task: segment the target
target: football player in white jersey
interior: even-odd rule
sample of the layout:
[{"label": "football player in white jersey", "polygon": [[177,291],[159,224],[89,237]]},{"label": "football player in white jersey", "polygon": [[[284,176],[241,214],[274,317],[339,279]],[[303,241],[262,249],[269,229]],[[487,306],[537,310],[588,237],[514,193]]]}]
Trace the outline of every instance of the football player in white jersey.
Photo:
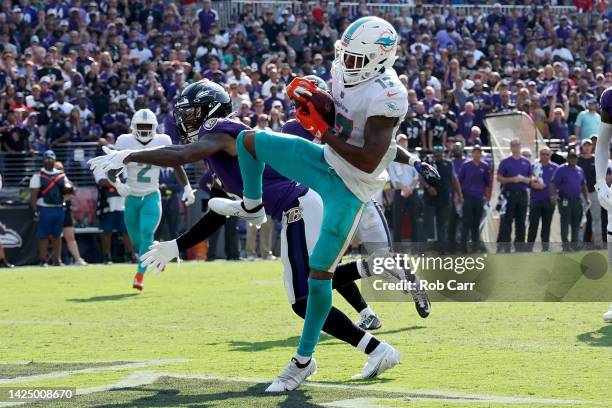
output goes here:
[{"label": "football player in white jersey", "polygon": [[[131,163],[125,167],[127,172],[125,184],[116,178],[114,184],[119,194],[126,198],[124,215],[126,227],[133,244],[139,255],[146,253],[154,241],[154,235],[161,218],[161,196],[159,188],[159,181],[160,167],[146,164]],[[150,109],[141,109],[134,114],[131,123],[132,133],[120,135],[115,144],[115,150],[138,150],[166,146],[172,144],[171,138],[165,134],[156,134],[158,123],[155,115]],[[178,181],[184,186],[183,199],[187,205],[191,205],[195,200],[195,196],[184,170],[180,165],[174,168]],[[133,282],[133,289],[143,290],[143,277],[146,270],[139,259],[137,272]]]},{"label": "football player in white jersey", "polygon": [[[309,260],[310,268],[306,317],[298,349],[288,366],[265,391],[280,392],[296,389],[317,367],[312,355],[332,303],[332,277],[338,263],[350,242],[360,220],[364,206],[387,181],[386,167],[396,157],[395,134],[408,108],[407,91],[392,68],[396,58],[398,36],[391,23],[376,17],[364,17],[352,23],[343,34],[332,69],[333,80],[332,89],[336,109],[335,127],[328,124],[316,110],[310,98],[317,92],[316,85],[305,78],[296,78],[288,88],[289,97],[301,103],[296,115],[302,125],[325,144],[316,144],[299,137],[293,137],[268,131],[242,131],[238,137],[236,144],[243,182],[243,200],[237,201],[220,198],[210,199],[209,208],[217,213],[228,216],[239,216],[257,225],[265,223],[266,217],[262,202],[262,175],[266,164],[285,176],[307,186],[319,194],[323,202],[324,211],[320,234]],[[378,359],[380,365],[389,368],[399,363],[399,352],[389,345],[384,346]],[[429,166],[414,162],[415,168],[428,171]]]}]

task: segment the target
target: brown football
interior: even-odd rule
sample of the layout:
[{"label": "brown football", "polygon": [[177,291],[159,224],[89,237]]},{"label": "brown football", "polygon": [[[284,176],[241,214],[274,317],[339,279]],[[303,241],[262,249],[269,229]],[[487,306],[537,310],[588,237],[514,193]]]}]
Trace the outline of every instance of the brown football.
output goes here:
[{"label": "brown football", "polygon": [[335,105],[332,97],[329,93],[324,91],[313,93],[312,102],[316,112],[324,119],[327,124],[333,127],[335,124]]}]

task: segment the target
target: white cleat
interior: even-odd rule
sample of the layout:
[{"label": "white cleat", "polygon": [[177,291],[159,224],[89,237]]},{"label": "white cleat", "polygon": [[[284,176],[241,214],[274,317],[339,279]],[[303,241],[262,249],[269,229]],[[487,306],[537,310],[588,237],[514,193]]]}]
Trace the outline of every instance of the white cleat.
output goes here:
[{"label": "white cleat", "polygon": [[385,342],[383,340],[368,356],[368,360],[365,365],[362,372],[353,376],[352,379],[370,379],[375,378],[383,372],[391,368],[400,363],[400,352]]},{"label": "white cleat", "polygon": [[299,368],[297,365],[297,360],[293,357],[288,366],[274,381],[265,391],[268,392],[282,392],[294,390],[301,384],[311,375],[315,373],[317,367],[315,359],[313,357],[304,368]]},{"label": "white cleat", "polygon": [[258,226],[264,224],[267,219],[264,207],[261,204],[256,211],[250,212],[245,209],[243,205],[243,201],[232,200],[223,198],[212,198],[208,203],[209,208],[216,213],[227,216],[234,216],[239,217],[254,225]]},{"label": "white cleat", "polygon": [[608,323],[612,323],[612,306],[611,304],[609,309],[603,316],[604,321]]}]

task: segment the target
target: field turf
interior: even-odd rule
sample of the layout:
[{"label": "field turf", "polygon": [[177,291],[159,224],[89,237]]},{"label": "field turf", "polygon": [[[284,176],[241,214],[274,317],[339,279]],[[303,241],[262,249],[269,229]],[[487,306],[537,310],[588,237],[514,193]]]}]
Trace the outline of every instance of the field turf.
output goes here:
[{"label": "field turf", "polygon": [[[71,400],[32,403],[36,406],[104,407],[264,407],[270,406],[393,407],[526,406],[530,407],[585,406],[609,407],[612,400],[612,325],[605,325],[600,318],[608,303],[475,303],[435,302],[429,319],[419,319],[411,302],[372,303],[384,326],[373,334],[400,349],[403,363],[375,380],[357,381],[349,379],[363,367],[365,359],[361,353],[332,337],[324,336],[315,354],[320,367],[310,383],[291,393],[270,396],[262,392],[267,385],[287,364],[296,347],[302,322],[288,306],[283,288],[280,262],[216,262],[171,264],[161,276],[147,275],[143,294],[130,289],[134,265],[124,265],[0,270],[0,397],[10,388],[76,388],[79,395]],[[358,315],[335,293],[333,301],[353,319]]]}]

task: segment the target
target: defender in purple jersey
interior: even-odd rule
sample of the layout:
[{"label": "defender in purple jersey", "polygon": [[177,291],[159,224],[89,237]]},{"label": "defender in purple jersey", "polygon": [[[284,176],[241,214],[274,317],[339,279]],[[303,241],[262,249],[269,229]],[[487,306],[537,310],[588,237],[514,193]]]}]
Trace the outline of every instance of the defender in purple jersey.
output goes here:
[{"label": "defender in purple jersey", "polygon": [[[189,113],[182,112],[177,119],[178,128],[189,144],[146,151],[107,151],[107,155],[89,161],[95,173],[121,168],[130,161],[171,167],[173,163],[187,163],[205,159],[221,183],[212,192],[213,197],[242,196],[242,180],[236,156],[235,139],[240,132],[249,128],[237,121],[225,117],[231,109],[229,95],[218,85],[204,80],[187,87],[182,93],[179,102],[184,98],[191,101],[199,99],[200,110],[188,108]],[[289,275],[285,274],[285,285],[293,310],[304,319],[306,312],[308,265],[308,248],[314,246],[317,237],[305,237],[305,223],[310,221],[302,213],[303,208],[321,204],[317,194],[285,178],[270,168],[265,168],[263,180],[263,204],[267,212],[278,220],[282,220],[284,226],[282,238],[283,262],[295,266]],[[379,345],[387,345],[355,325],[338,309],[332,308],[325,323],[323,330],[368,354],[368,362],[357,378],[372,378],[384,371],[376,361],[380,353]],[[168,262],[177,257],[180,251],[194,245],[207,237],[224,224],[225,217],[210,211],[196,225],[176,240],[155,244],[143,257],[143,263],[159,270]],[[333,282],[333,288],[354,284],[354,280],[368,276],[369,267],[363,265],[359,267],[353,262],[339,267]],[[194,121],[201,121],[200,127],[193,126]]]},{"label": "defender in purple jersey", "polygon": [[[612,86],[604,90],[600,98],[601,122],[595,153],[596,181],[596,189],[598,193],[598,198],[601,205],[608,213],[607,236],[609,261],[612,266],[612,191],[606,182],[606,176],[609,166],[609,152],[610,140],[612,137]],[[603,317],[605,322],[612,323],[612,304]]]}]

